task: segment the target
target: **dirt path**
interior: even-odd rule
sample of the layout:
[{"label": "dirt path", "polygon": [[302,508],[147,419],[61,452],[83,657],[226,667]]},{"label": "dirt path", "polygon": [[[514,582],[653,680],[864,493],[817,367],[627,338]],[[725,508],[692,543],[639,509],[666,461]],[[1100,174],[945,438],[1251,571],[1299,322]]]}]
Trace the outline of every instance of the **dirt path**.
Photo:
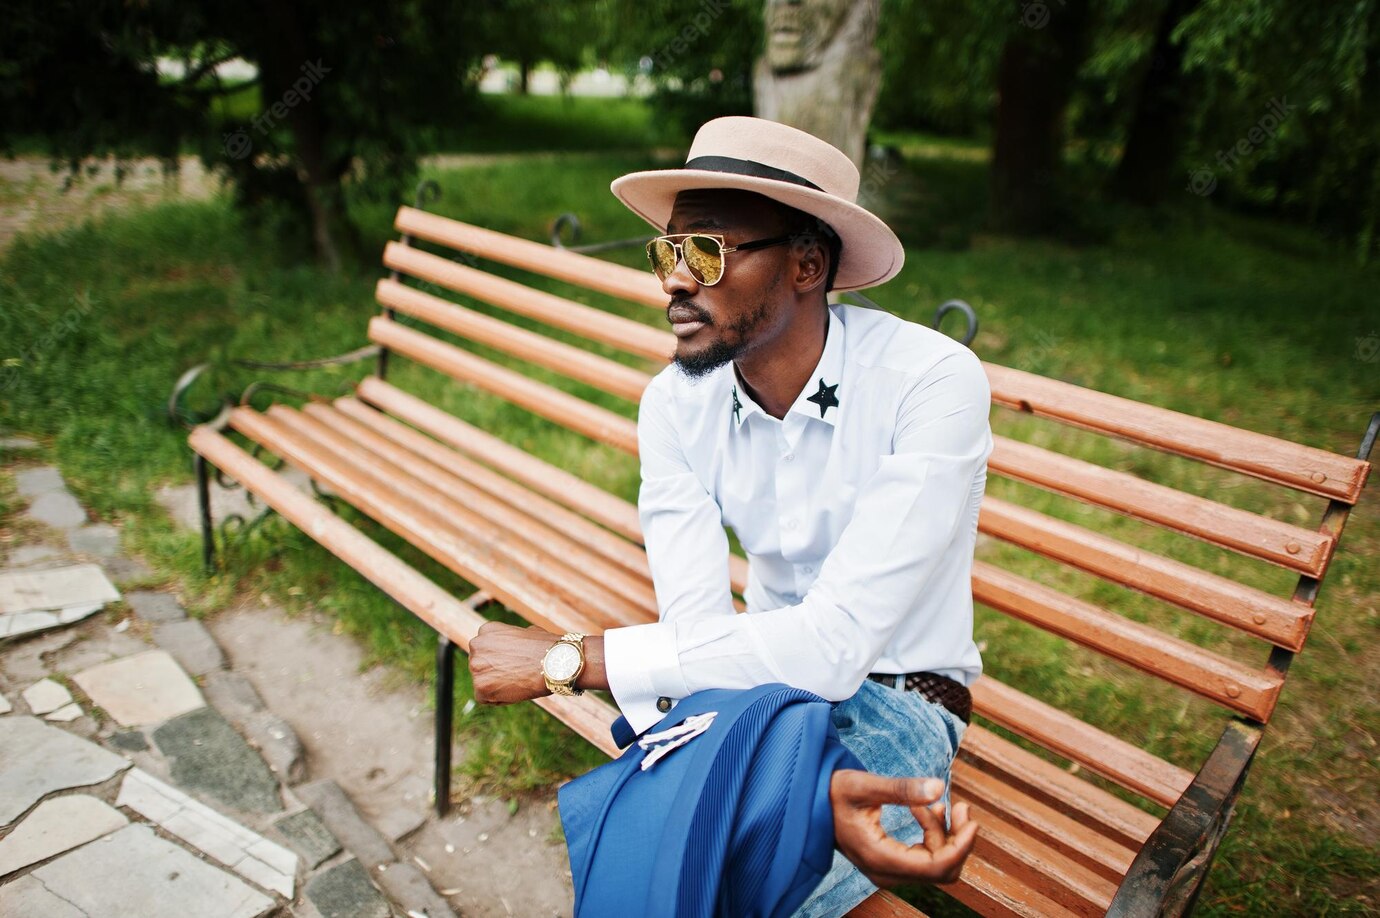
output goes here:
[{"label": "dirt path", "polygon": [[328,617],[288,616],[278,608],[245,607],[220,613],[207,623],[229,656],[234,669],[250,680],[270,709],[292,725],[307,752],[307,767],[313,779],[333,779],[349,796],[362,815],[394,843],[400,856],[412,858],[458,913],[469,918],[570,916],[574,898],[565,846],[556,839],[557,816],[553,797],[526,802],[511,817],[503,800],[473,797],[439,820],[429,806],[432,767],[431,707],[426,693],[417,686],[399,684],[383,666],[362,671],[362,653],[352,638],[334,633]]}]

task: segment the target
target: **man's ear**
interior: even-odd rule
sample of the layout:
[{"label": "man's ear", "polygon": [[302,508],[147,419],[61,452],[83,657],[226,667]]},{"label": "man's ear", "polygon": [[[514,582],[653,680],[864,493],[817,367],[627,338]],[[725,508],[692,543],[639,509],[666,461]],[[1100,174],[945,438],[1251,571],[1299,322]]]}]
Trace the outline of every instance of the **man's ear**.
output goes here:
[{"label": "man's ear", "polygon": [[794,281],[797,291],[802,294],[812,292],[826,283],[829,268],[828,261],[828,251],[818,236],[803,236],[792,242],[792,252],[797,262],[797,269]]}]

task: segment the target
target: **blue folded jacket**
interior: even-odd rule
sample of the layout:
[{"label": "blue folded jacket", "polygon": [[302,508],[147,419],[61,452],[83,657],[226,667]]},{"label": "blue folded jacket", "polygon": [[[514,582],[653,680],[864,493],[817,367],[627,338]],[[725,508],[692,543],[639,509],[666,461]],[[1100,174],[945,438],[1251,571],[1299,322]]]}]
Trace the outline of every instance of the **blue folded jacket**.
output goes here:
[{"label": "blue folded jacket", "polygon": [[[835,841],[828,786],[834,769],[864,767],[840,741],[830,718],[832,703],[808,691],[774,683],[745,690],[710,689],[688,696],[617,759],[565,784],[557,796],[572,868],[576,918],[684,918],[789,916],[812,892],[831,866]],[[622,717],[612,730],[622,746],[633,738]]]}]

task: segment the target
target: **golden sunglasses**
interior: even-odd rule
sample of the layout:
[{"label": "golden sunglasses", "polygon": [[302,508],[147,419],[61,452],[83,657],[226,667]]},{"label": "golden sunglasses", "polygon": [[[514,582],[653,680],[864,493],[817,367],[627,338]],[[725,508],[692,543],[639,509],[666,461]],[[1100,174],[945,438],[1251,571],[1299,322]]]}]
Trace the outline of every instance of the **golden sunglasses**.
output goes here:
[{"label": "golden sunglasses", "polygon": [[727,253],[759,249],[788,243],[800,234],[796,233],[729,246],[724,246],[724,238],[720,235],[697,233],[659,235],[646,244],[647,255],[654,271],[661,281],[674,272],[679,261],[683,258],[692,276],[702,286],[713,286],[721,280],[725,271]]}]

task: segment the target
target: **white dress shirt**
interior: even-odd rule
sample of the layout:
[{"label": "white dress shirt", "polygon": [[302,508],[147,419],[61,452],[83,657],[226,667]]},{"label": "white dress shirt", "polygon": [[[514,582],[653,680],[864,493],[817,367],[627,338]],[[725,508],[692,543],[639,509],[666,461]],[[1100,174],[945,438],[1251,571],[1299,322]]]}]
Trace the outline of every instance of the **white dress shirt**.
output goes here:
[{"label": "white dress shirt", "polygon": [[[666,715],[659,707],[706,688],[744,688],[777,681],[838,701],[854,695],[869,672],[937,671],[970,686],[983,667],[973,636],[971,569],[990,450],[990,384],[974,352],[940,332],[876,309],[833,303],[823,352],[806,385],[782,420],[768,414],[745,392],[733,361],[695,381],[671,364],[653,378],[641,397],[638,421],[641,479],[638,505],[660,621],[605,631],[605,662],[611,693],[634,731],[642,732]],[[734,530],[750,562],[744,615],[732,603],[726,525]]]}]

